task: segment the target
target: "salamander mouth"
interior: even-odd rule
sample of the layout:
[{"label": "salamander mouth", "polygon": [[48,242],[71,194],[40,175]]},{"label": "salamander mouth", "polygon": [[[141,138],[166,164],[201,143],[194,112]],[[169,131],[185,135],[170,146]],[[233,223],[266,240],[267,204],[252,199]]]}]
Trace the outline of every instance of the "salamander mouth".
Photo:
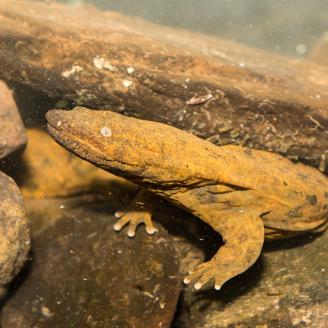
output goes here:
[{"label": "salamander mouth", "polygon": [[51,136],[60,144],[65,148],[69,148],[66,146],[71,143],[74,138],[73,136],[69,136],[68,134],[63,131],[60,130],[50,123],[47,124],[47,129]]},{"label": "salamander mouth", "polygon": [[[62,140],[66,139],[65,136],[67,133],[67,125],[65,121],[61,119],[60,111],[55,110],[51,110],[46,113],[47,125],[47,129],[51,135],[52,136],[53,136],[55,140],[59,142]],[[65,125],[62,124],[65,123]]]},{"label": "salamander mouth", "polygon": [[72,129],[69,125],[61,116],[61,111],[57,110],[51,110],[46,113],[47,125],[47,129],[51,136],[61,145],[65,148],[69,150],[71,150],[71,145],[77,143],[82,143],[77,140],[76,136],[69,133],[67,132]]}]

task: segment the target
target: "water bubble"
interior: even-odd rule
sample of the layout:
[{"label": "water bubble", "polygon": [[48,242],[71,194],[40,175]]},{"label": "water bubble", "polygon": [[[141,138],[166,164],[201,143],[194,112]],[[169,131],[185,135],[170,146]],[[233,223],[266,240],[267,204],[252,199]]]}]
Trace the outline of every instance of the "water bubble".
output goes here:
[{"label": "water bubble", "polygon": [[297,54],[302,55],[306,53],[307,52],[307,48],[306,45],[302,44],[297,44],[296,49]]}]

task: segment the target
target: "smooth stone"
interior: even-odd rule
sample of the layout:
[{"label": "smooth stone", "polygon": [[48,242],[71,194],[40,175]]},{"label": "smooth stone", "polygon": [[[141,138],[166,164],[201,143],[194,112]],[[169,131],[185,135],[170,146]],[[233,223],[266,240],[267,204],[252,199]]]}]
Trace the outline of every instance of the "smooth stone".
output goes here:
[{"label": "smooth stone", "polygon": [[[136,237],[132,239],[127,237],[126,230],[118,233],[113,230],[113,225],[116,220],[112,214],[117,207],[115,203],[97,201],[91,197],[89,202],[86,197],[54,200],[40,200],[41,206],[27,204],[30,217],[34,210],[34,217],[30,218],[40,223],[33,227],[32,263],[25,277],[21,279],[11,297],[5,305],[2,314],[2,328],[55,327],[96,327],[139,328],[170,327],[181,287],[179,272],[179,261],[171,237],[160,227],[159,232],[151,236],[145,233],[143,227],[139,228]],[[39,219],[43,211],[43,219]],[[53,221],[50,216],[56,216]]]},{"label": "smooth stone", "polygon": [[[29,229],[24,210],[23,201],[18,188],[14,181],[9,177],[0,171],[0,289],[6,286],[15,276],[20,270],[27,259],[30,245]],[[0,293],[2,295],[2,289]]]},{"label": "smooth stone", "polygon": [[11,91],[4,82],[0,80],[0,159],[1,159],[7,156],[25,145],[27,141],[27,138],[25,133],[25,129]]}]

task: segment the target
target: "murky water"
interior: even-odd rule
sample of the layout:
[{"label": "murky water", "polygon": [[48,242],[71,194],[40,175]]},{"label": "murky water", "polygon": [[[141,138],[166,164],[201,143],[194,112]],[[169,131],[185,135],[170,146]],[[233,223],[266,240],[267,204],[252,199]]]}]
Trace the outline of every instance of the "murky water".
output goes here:
[{"label": "murky water", "polygon": [[328,2],[324,0],[302,0],[298,1],[290,0],[218,0],[168,0],[164,1],[160,0],[109,0],[78,0],[69,2],[76,4],[83,3],[92,3],[103,9],[118,11],[131,16],[138,16],[157,23],[175,26],[235,40],[254,46],[277,52],[298,56],[305,55],[318,38],[328,29]]},{"label": "murky water", "polygon": [[328,190],[328,33],[328,1],[256,0],[52,0],[0,0],[0,266],[1,328],[226,328],[327,327],[328,316]]}]

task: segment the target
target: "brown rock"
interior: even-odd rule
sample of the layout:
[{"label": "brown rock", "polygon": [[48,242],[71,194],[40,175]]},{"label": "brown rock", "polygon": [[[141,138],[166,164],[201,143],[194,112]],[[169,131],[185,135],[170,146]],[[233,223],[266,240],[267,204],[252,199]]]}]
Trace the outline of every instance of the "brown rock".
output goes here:
[{"label": "brown rock", "polygon": [[[149,236],[141,230],[133,241],[124,234],[117,234],[112,227],[115,219],[103,211],[111,212],[111,207],[94,201],[85,203],[79,208],[69,210],[69,202],[56,201],[55,212],[63,204],[65,213],[54,224],[36,236],[33,241],[33,259],[30,272],[23,283],[3,309],[2,328],[41,327],[140,327],[144,328],[169,327],[172,319],[180,288],[180,283],[178,259],[170,237],[162,230],[154,236]],[[52,210],[48,205],[48,216]],[[95,205],[96,210],[89,209]],[[75,198],[75,204],[80,201]]]},{"label": "brown rock", "polygon": [[[281,153],[293,159],[303,161],[324,171],[328,169],[327,149],[328,89],[327,68],[302,60],[268,53],[226,40],[149,23],[139,19],[126,17],[117,13],[100,11],[88,6],[72,7],[54,2],[50,6],[40,1],[23,1],[5,0],[0,7],[0,59],[3,64],[0,68],[0,75],[12,83],[29,86],[31,90],[37,90],[53,99],[62,99],[71,104],[83,105],[92,108],[106,108],[131,116],[167,123],[189,131],[218,145],[234,144]],[[54,19],[44,19],[50,16]]]},{"label": "brown rock", "polygon": [[0,171],[0,287],[2,287],[9,283],[19,271],[27,259],[27,255],[30,247],[29,231],[23,207],[23,202],[18,188],[12,179]]},{"label": "brown rock", "polygon": [[11,92],[3,81],[0,80],[0,159],[5,157],[16,150],[24,145],[27,141],[25,133],[25,129],[22,122],[16,105]]}]

